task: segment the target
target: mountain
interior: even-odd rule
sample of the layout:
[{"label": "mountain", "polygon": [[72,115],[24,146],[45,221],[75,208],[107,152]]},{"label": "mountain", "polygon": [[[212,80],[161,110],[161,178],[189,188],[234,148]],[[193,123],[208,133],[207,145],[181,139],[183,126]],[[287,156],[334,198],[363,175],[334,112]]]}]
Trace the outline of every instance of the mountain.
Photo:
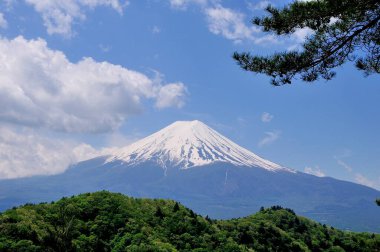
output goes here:
[{"label": "mountain", "polygon": [[107,162],[122,161],[128,165],[135,165],[146,162],[154,162],[159,166],[165,169],[169,167],[176,167],[180,169],[186,169],[199,166],[209,165],[217,163],[228,163],[236,166],[257,167],[272,171],[281,170],[289,170],[262,158],[236,144],[198,120],[193,121],[178,121],[159,131],[147,137],[116,152],[107,159]]},{"label": "mountain", "polygon": [[56,200],[60,197],[101,190],[120,192],[134,197],[157,198],[165,198],[177,200],[201,214],[216,218],[230,218],[246,216],[259,210],[261,206],[268,207],[276,205],[294,209],[296,213],[339,228],[358,231],[380,232],[380,208],[375,205],[374,200],[379,196],[380,192],[368,187],[327,177],[318,177],[293,170],[266,160],[239,146],[201,122],[197,121],[177,122],[129,146],[122,148],[108,156],[99,157],[73,165],[62,174],[0,181],[0,211],[27,202],[36,202]]},{"label": "mountain", "polygon": [[46,204],[27,205],[9,210],[0,215],[0,251],[7,251],[134,251],[138,252],[147,251],[224,251],[276,251],[280,252],[297,251],[354,251],[359,252],[380,251],[380,235],[345,232],[322,225],[296,215],[292,210],[282,208],[278,206],[266,209],[261,209],[258,213],[244,218],[229,220],[213,220],[200,216],[182,205],[170,200],[133,199],[119,194],[103,191],[94,193],[88,193]]}]

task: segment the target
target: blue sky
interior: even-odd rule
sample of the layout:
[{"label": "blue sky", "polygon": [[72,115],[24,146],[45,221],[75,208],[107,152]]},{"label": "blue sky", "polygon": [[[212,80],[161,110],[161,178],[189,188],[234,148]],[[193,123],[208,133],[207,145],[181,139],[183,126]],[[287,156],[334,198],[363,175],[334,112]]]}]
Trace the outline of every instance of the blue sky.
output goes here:
[{"label": "blue sky", "polygon": [[[31,0],[7,0],[0,3],[0,104],[3,108],[0,114],[0,179],[61,172],[71,163],[108,152],[112,147],[120,147],[156,131],[177,120],[201,120],[242,146],[265,158],[294,169],[356,182],[380,189],[380,118],[378,110],[380,103],[380,76],[365,77],[349,63],[337,70],[337,77],[330,82],[320,81],[310,84],[295,81],[292,85],[277,87],[270,86],[268,77],[241,71],[231,57],[234,51],[248,51],[264,55],[279,51],[297,48],[307,34],[308,30],[301,30],[291,37],[277,37],[263,33],[249,23],[254,15],[263,15],[262,9],[269,1],[197,0],[94,0],[45,1]],[[278,7],[287,2],[278,0],[270,2]]]}]

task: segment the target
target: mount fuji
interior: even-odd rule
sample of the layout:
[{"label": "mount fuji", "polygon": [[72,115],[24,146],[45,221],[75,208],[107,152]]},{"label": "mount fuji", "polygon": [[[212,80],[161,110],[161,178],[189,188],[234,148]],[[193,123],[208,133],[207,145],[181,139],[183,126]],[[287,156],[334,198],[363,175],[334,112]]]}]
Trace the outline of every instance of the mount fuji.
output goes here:
[{"label": "mount fuji", "polygon": [[236,144],[198,120],[193,121],[178,121],[159,131],[139,141],[116,152],[107,159],[107,163],[119,160],[124,162],[129,165],[136,165],[148,161],[156,162],[158,166],[164,169],[168,167],[176,167],[180,169],[186,169],[218,163],[226,163],[237,166],[256,167],[272,171],[281,170],[289,170],[262,158]]},{"label": "mount fuji", "polygon": [[143,139],[110,154],[81,162],[71,166],[63,174],[4,180],[0,180],[0,211],[21,204],[55,200],[61,197],[87,192],[106,190],[123,193],[134,197],[167,198],[177,200],[201,214],[216,218],[230,218],[246,216],[258,211],[261,206],[267,207],[277,205],[294,209],[296,213],[338,228],[359,231],[380,232],[380,209],[373,203],[380,192],[368,187],[327,177],[319,177],[303,173],[274,163],[260,157],[223,136],[200,121],[178,121]]}]

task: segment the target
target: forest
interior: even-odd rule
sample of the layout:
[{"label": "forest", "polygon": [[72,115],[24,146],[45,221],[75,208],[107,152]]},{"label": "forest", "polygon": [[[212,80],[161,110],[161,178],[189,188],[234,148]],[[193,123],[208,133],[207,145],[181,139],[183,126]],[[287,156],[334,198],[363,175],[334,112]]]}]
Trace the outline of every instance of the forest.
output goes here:
[{"label": "forest", "polygon": [[205,251],[337,251],[380,251],[380,235],[369,233],[356,233],[335,229],[296,215],[292,210],[277,206],[269,208],[261,208],[259,212],[247,217],[228,220],[215,220],[208,217],[203,217],[175,201],[159,199],[144,199],[128,197],[122,194],[101,191],[93,193],[88,193],[61,199],[55,202],[36,204],[28,204],[8,210],[0,214],[0,251],[111,251],[115,252],[128,251]]}]

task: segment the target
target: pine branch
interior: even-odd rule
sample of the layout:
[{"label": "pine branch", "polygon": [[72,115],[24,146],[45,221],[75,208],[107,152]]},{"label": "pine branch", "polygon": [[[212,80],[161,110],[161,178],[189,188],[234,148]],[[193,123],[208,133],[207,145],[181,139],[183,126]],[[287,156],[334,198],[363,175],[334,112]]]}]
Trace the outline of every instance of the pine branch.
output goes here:
[{"label": "pine branch", "polygon": [[[265,74],[272,77],[272,85],[291,84],[292,80],[298,76],[304,81],[312,82],[320,78],[331,80],[336,74],[331,70],[349,61],[355,61],[355,51],[363,51],[367,55],[356,60],[356,67],[367,75],[380,72],[380,27],[380,2],[372,0],[347,0],[341,1],[325,0],[306,2],[295,2],[281,10],[269,6],[267,10],[272,16],[261,19],[257,18],[252,22],[263,27],[263,31],[271,31],[280,34],[288,34],[294,32],[295,28],[301,28],[308,27],[315,30],[315,34],[307,39],[307,41],[303,46],[304,50],[300,51],[277,53],[267,57],[253,56],[248,53],[234,53],[233,57],[244,70]],[[334,23],[329,22],[331,17],[339,17],[338,21]]]}]

